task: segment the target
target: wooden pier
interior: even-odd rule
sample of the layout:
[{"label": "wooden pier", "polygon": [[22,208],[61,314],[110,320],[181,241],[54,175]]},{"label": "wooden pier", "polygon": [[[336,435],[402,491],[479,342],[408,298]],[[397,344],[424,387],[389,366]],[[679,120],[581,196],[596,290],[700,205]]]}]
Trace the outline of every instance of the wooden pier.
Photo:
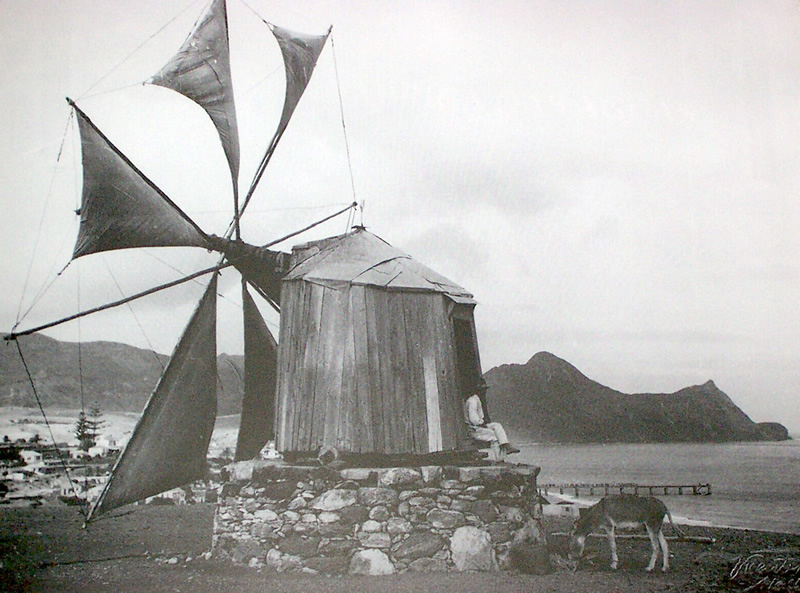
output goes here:
[{"label": "wooden pier", "polygon": [[583,493],[590,496],[616,494],[644,494],[653,495],[657,494],[668,495],[701,495],[708,496],[712,494],[711,483],[684,485],[656,485],[629,483],[576,483],[574,484],[540,484],[538,488],[540,495],[546,495],[551,492],[557,492],[562,495],[573,493],[576,497]]}]

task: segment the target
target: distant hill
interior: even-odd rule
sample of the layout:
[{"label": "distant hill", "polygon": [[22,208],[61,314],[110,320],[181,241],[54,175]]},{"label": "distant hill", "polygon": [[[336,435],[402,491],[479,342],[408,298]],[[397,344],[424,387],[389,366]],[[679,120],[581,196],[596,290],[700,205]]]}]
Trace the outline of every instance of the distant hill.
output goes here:
[{"label": "distant hill", "polygon": [[770,440],[786,440],[789,432],[782,425],[775,423],[756,424],[723,392],[711,381],[699,386],[688,387],[671,394],[625,394],[602,385],[584,376],[577,368],[550,353],[540,352],[523,365],[509,364],[493,368],[484,374],[489,386],[488,399],[491,418],[499,421],[519,440],[539,442],[707,442]]},{"label": "distant hill", "polygon": [[[484,374],[489,385],[489,409],[492,419],[501,421],[518,440],[545,442],[638,442],[783,440],[789,437],[787,430],[778,423],[756,424],[710,381],[700,386],[688,387],[672,394],[623,394],[589,379],[569,363],[549,353],[540,352],[523,365],[509,364],[496,367]],[[141,412],[154,388],[168,357],[151,351],[113,342],[90,342],[81,344],[80,359],[83,372],[78,371],[78,343],[64,342],[37,334],[19,339],[43,405],[47,408],[74,408],[79,406],[82,385],[86,407],[97,403],[102,411]],[[0,406],[36,407],[36,401],[14,344],[0,342]],[[243,390],[243,356],[218,355],[218,413],[222,415],[240,413]]]},{"label": "distant hill", "polygon": [[[74,408],[79,406],[82,385],[85,405],[90,408],[96,401],[102,411],[118,411],[141,412],[154,388],[169,357],[146,350],[115,342],[87,342],[80,345],[80,370],[78,343],[60,341],[38,334],[19,338],[21,347],[43,405],[55,408]],[[0,406],[36,407],[36,401],[16,347],[12,343],[2,342],[0,346]],[[240,412],[243,389],[243,357],[223,354],[217,357],[218,380],[218,414],[235,414]]]}]

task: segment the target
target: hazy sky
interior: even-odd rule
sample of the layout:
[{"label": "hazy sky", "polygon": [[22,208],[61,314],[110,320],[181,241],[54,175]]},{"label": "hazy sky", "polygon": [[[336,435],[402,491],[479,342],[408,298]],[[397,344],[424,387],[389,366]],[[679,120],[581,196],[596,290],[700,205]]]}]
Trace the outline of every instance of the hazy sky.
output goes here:
[{"label": "hazy sky", "polygon": [[[333,25],[333,37],[243,223],[243,238],[258,245],[296,229],[353,201],[339,99],[341,93],[356,199],[365,203],[363,222],[371,231],[473,292],[483,367],[523,362],[544,349],[574,364],[589,377],[624,392],[670,392],[711,379],[756,421],[778,420],[800,433],[800,141],[800,5],[795,1],[649,1],[480,2],[402,1],[281,2],[231,0],[229,12],[236,97],[243,152],[241,184],[245,187],[279,118],[284,79],[277,45],[254,11],[277,25],[317,34]],[[138,84],[159,70],[181,44],[205,2],[151,0],[0,0],[0,58],[4,66],[0,120],[0,224],[5,246],[1,264],[0,326],[6,332],[34,302],[21,330],[213,264],[215,256],[191,249],[154,249],[87,256],[55,275],[68,261],[76,234],[80,190],[79,143],[64,96],[72,97],[102,130],[208,232],[223,233],[232,212],[229,174],[212,125],[202,110],[169,90]],[[112,339],[169,353],[204,287],[193,283],[48,333],[63,340]],[[220,351],[241,351],[237,275],[224,272],[220,310]],[[345,231],[344,217],[301,238],[307,240]]]}]

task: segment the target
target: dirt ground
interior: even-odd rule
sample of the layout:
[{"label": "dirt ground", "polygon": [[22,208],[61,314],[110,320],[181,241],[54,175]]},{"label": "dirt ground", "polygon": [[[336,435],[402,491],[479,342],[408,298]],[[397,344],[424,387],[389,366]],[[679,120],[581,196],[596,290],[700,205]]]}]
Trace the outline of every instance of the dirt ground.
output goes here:
[{"label": "dirt ground", "polygon": [[[687,535],[713,537],[714,544],[670,540],[671,572],[649,574],[643,571],[649,557],[649,541],[640,539],[618,539],[620,566],[615,572],[609,568],[606,540],[592,537],[587,544],[588,559],[574,572],[557,562],[566,552],[566,536],[552,535],[568,528],[566,521],[547,520],[553,572],[539,576],[512,572],[490,573],[410,573],[381,577],[330,576],[307,574],[280,574],[217,562],[201,557],[210,547],[213,513],[212,505],[131,507],[129,512],[102,519],[84,530],[78,509],[54,502],[33,508],[0,507],[0,590],[35,592],[143,592],[244,593],[259,592],[290,593],[313,592],[350,593],[389,593],[432,591],[439,593],[518,592],[575,592],[579,593],[681,591],[800,591],[800,536],[747,531],[690,527],[683,528]],[[670,526],[665,527],[666,536],[675,535]]]}]

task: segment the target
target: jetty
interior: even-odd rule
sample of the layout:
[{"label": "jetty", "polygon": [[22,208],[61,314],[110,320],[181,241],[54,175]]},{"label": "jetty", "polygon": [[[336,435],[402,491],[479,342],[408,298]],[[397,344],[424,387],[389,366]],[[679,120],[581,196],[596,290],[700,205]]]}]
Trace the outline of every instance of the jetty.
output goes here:
[{"label": "jetty", "polygon": [[538,488],[540,495],[546,495],[553,491],[559,494],[572,493],[577,497],[583,493],[592,496],[599,494],[605,495],[612,494],[647,494],[652,495],[656,494],[669,495],[699,495],[708,496],[712,494],[711,483],[704,483],[685,485],[660,484],[656,485],[631,483],[586,483],[554,484],[540,484]]}]

